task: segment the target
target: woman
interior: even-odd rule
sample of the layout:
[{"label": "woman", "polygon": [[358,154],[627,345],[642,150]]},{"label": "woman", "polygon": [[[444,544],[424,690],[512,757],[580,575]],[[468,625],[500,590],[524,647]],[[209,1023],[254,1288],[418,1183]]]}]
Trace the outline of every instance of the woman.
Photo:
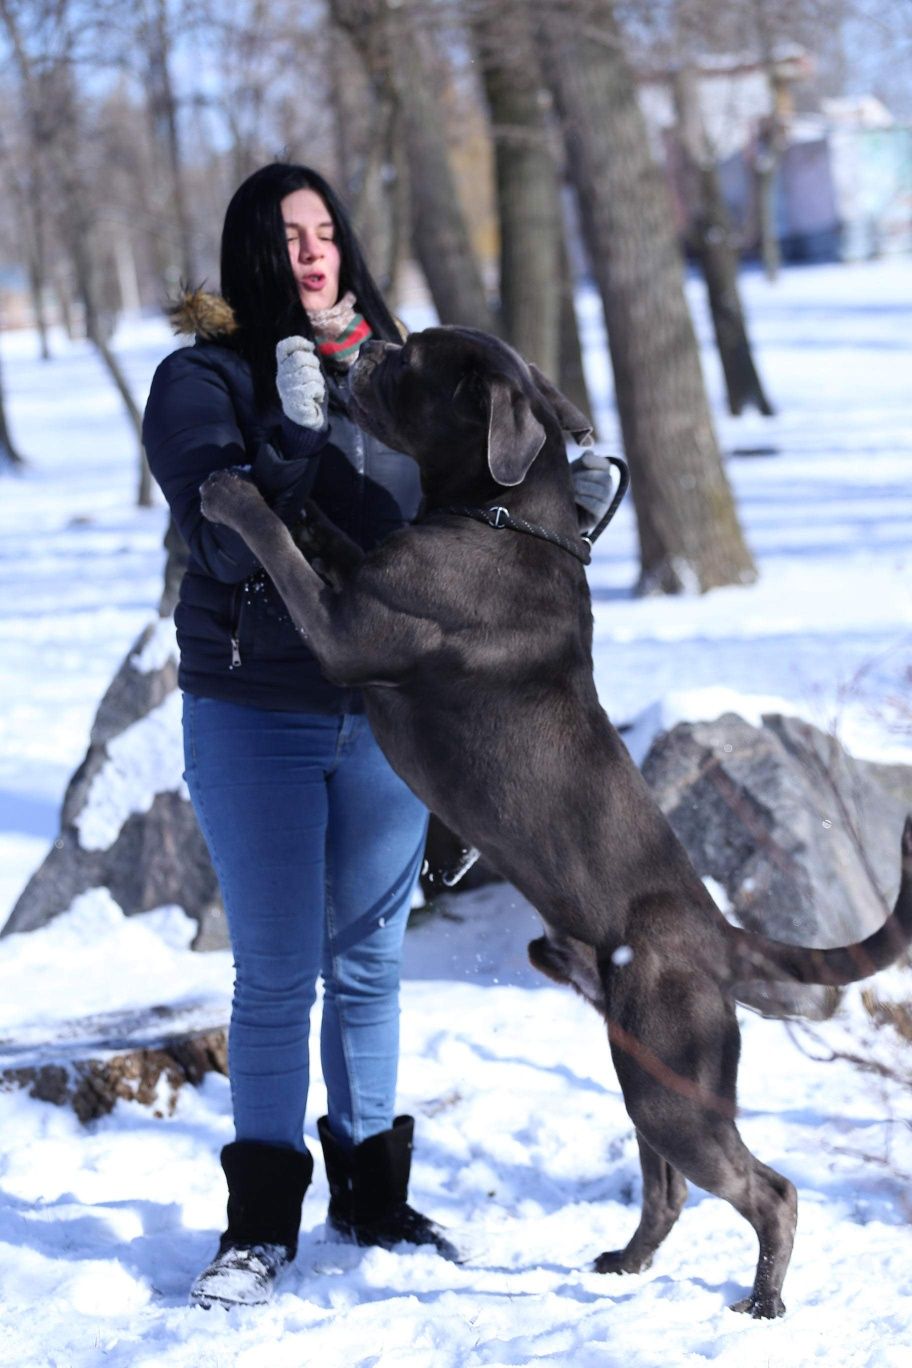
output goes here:
[{"label": "woman", "polygon": [[318,974],[324,985],[320,1047],[329,1111],[317,1124],[330,1188],[329,1227],[365,1245],[430,1244],[448,1258],[457,1253],[436,1226],[406,1203],[414,1122],[395,1113],[400,947],[426,835],[427,811],[390,768],[369,731],[358,693],[328,684],[288,618],[280,598],[240,537],[201,516],[198,487],[214,469],[245,464],[278,514],[292,524],[306,496],[365,549],[417,514],[420,492],[416,465],[357,428],[346,416],[347,370],[368,336],[399,340],[401,335],[365,264],[345,211],[327,182],[306,167],[273,163],[253,174],[236,192],[226,211],[221,250],[221,298],[195,293],[175,311],[180,331],[196,331],[196,343],[165,358],[155,374],[145,415],[144,438],[149,461],[191,552],[176,614],[184,704],[185,778],[222,890],[236,971],[229,1040],[229,1068],[236,1137],[220,1154],[228,1188],[227,1225],[214,1260],[195,1280],[190,1300],[202,1305],[265,1302],[296,1251],[302,1201],[314,1167],[302,1137],[308,1088],[308,1028]]}]

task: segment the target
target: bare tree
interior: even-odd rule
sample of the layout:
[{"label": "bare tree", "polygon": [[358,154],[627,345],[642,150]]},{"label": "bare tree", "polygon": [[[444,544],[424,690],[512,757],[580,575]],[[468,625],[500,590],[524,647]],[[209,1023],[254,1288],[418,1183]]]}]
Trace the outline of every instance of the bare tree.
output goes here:
[{"label": "bare tree", "polygon": [[575,304],[575,280],[566,241],[563,237],[560,243],[559,262],[560,295],[559,344],[557,379],[560,390],[582,413],[592,420],[594,415],[583,363],[583,355]]},{"label": "bare tree", "polygon": [[[42,359],[49,359],[50,353],[45,305],[45,294],[47,282],[47,213],[44,158],[42,154],[45,139],[41,103],[35,100],[31,89],[25,86],[20,116],[21,147],[18,161],[8,145],[7,136],[2,136],[2,156],[5,178],[14,198],[23,230],[22,238],[34,315]],[[0,16],[12,47],[15,65],[20,66],[24,55],[19,49],[21,42],[15,18],[16,10],[12,0],[1,0]]]},{"label": "bare tree", "polygon": [[567,0],[561,7],[535,0],[546,70],[562,121],[570,173],[578,196],[582,227],[605,313],[621,426],[630,467],[641,554],[640,591],[670,593],[752,581],[757,574],[740,528],[710,416],[696,340],[683,289],[683,274],[667,187],[650,153],[644,120],[610,0]]},{"label": "bare tree", "polygon": [[382,289],[392,301],[396,300],[398,272],[406,249],[409,228],[408,179],[400,112],[389,83],[372,81],[348,32],[334,22],[330,30],[329,70],[335,123],[336,159],[339,178],[351,204],[354,224],[372,270]]},{"label": "bare tree", "polygon": [[408,163],[413,246],[441,320],[497,332],[498,320],[488,300],[450,168],[445,120],[434,82],[438,61],[431,28],[420,6],[408,0],[393,5],[389,0],[328,0],[334,21],[348,32],[374,84],[378,101],[393,100],[401,118],[402,137]]},{"label": "bare tree", "polygon": [[549,376],[558,376],[560,361],[561,290],[561,209],[549,114],[550,102],[543,81],[527,6],[523,0],[468,0],[467,11],[477,51],[493,135],[500,245],[500,297],[503,328],[507,340]]},{"label": "bare tree", "polygon": [[175,18],[167,0],[143,0],[134,11],[141,51],[146,63],[145,80],[149,117],[155,139],[161,150],[169,172],[171,205],[177,231],[180,278],[189,283],[197,283],[198,277],[194,237],[186,187],[178,114],[178,102],[172,73]]},{"label": "bare tree", "polygon": [[736,416],[752,404],[766,417],[773,413],[758,373],[750,345],[738,282],[739,255],[734,240],[730,218],[721,190],[715,150],[708,137],[700,108],[696,69],[688,64],[680,66],[673,77],[679,143],[684,157],[687,209],[689,214],[688,243],[698,261],[705,281],[717,347],[720,355],[730,412]]},{"label": "bare tree", "polygon": [[139,475],[137,500],[141,506],[151,504],[151,480],[141,441],[141,414],[123,370],[109,344],[109,328],[99,304],[97,281],[99,245],[97,227],[97,207],[93,201],[89,179],[84,173],[82,151],[89,143],[76,90],[77,44],[83,35],[82,18],[68,0],[47,0],[43,3],[20,7],[8,0],[1,0],[0,15],[11,49],[24,103],[42,129],[44,142],[38,151],[44,160],[48,182],[54,184],[61,210],[59,226],[72,268],[86,334],[120,395],[137,439]]},{"label": "bare tree", "polygon": [[2,368],[0,368],[0,475],[11,466],[20,466],[24,464],[23,459],[14,445],[9,429],[6,416]]}]

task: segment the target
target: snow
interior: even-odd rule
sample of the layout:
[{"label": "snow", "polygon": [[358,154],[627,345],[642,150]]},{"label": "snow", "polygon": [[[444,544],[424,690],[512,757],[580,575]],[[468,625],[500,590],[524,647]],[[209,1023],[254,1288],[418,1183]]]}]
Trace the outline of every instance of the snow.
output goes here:
[{"label": "snow", "polygon": [[141,673],[149,673],[162,668],[170,660],[177,660],[179,654],[177,644],[174,618],[158,618],[154,624],[147,640],[140,651],[133,654],[131,661],[132,668]]},{"label": "snow", "polygon": [[[321,1162],[305,1204],[300,1255],[270,1308],[203,1312],[185,1305],[189,1283],[213,1252],[225,1205],[217,1150],[232,1137],[228,1082],[217,1075],[181,1092],[172,1116],[127,1101],[90,1126],[17,1088],[0,1092],[0,1364],[98,1365],[440,1368],[539,1363],[605,1368],[700,1364],[900,1368],[912,1353],[912,1062],[907,1041],[873,1023],[854,989],[837,1019],[808,1029],[745,1016],[740,1125],[749,1146],[799,1186],[799,1229],[780,1323],[756,1323],[725,1309],[750,1286],[756,1252],[751,1230],[727,1205],[696,1190],[650,1270],[618,1281],[589,1271],[594,1255],[627,1239],[638,1221],[639,1163],[599,1019],[580,999],[531,971],[524,943],[539,932],[535,913],[509,888],[448,895],[445,915],[417,920],[406,939],[399,1106],[418,1118],[412,1194],[415,1204],[448,1227],[469,1258],[457,1267],[427,1252],[357,1251],[325,1237],[326,1189]],[[787,271],[774,287],[750,272],[742,280],[762,374],[779,411],[774,419],[726,416],[700,286],[690,283],[709,390],[743,521],[761,572],[757,585],[671,599],[632,599],[636,546],[629,502],[596,549],[591,571],[599,693],[636,755],[675,721],[789,711],[835,731],[858,755],[912,763],[912,479],[912,260],[883,262]],[[117,399],[87,347],[53,338],[54,361],[42,364],[29,334],[0,338],[11,428],[31,467],[0,482],[0,912],[3,919],[55,834],[62,789],[84,753],[95,707],[115,670],[154,614],[161,587],[163,509],[135,510],[136,452]],[[106,890],[90,891],[45,930],[0,940],[0,1051],[38,1058],[49,1035],[115,1019],[126,1035],[146,1007],[225,1014],[232,987],[229,955],[190,953],[191,923],[178,907],[126,919]],[[129,811],[142,809],[164,772],[180,782],[173,701],[110,746],[122,801],[89,810],[83,841],[108,844]],[[116,336],[116,347],[140,396],[171,339],[159,320],[135,319]],[[579,298],[602,437],[609,450],[617,439],[597,303],[587,291]],[[873,985],[879,998],[910,1001],[909,972],[892,969]],[[172,650],[167,623],[157,630],[136,668],[151,669]],[[310,1142],[325,1105],[314,1039],[314,1085],[306,1122]],[[873,1059],[867,1073],[834,1052]]]},{"label": "snow", "polygon": [[108,850],[131,814],[149,812],[157,792],[178,791],[189,797],[183,778],[183,752],[181,728],[181,696],[175,690],[146,715],[107,743],[107,760],[92,780],[85,805],[75,820],[80,845],[87,850]]}]

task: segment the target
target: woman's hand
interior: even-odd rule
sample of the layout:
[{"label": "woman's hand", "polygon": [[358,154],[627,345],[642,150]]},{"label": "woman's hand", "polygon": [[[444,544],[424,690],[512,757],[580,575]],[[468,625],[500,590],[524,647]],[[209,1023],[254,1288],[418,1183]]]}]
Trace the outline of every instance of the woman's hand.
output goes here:
[{"label": "woman's hand", "polygon": [[314,430],[324,427],[325,380],[313,341],[299,336],[293,336],[279,341],[276,348],[277,364],[276,385],[284,414],[298,425]]},{"label": "woman's hand", "polygon": [[610,507],[618,485],[618,475],[608,459],[594,451],[588,449],[581,457],[569,464],[574,496],[578,511],[580,530],[584,535],[595,529]]}]

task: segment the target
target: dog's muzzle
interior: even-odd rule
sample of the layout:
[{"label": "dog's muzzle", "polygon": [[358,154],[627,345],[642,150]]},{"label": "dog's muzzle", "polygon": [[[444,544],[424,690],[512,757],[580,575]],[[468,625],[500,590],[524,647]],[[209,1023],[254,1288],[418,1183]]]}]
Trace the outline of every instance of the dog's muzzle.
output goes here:
[{"label": "dog's muzzle", "polygon": [[394,343],[371,339],[363,344],[350,372],[350,393],[353,407],[357,416],[363,419],[376,421],[381,416],[374,411],[379,407],[382,415],[383,405],[378,403],[379,396],[372,384],[374,373],[390,351],[399,351],[399,346]]},{"label": "dog's muzzle", "polygon": [[351,370],[352,386],[361,385],[369,380],[374,371],[390,351],[397,351],[401,349],[399,344],[369,338],[362,346]]}]

